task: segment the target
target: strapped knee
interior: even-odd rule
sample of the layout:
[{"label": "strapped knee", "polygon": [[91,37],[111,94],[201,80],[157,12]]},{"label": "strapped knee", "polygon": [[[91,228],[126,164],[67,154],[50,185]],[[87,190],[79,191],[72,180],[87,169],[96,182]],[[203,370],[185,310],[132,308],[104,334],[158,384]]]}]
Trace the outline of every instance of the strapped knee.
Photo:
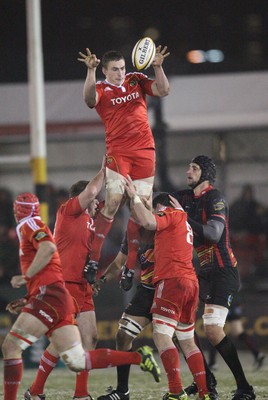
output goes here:
[{"label": "strapped knee", "polygon": [[175,320],[156,314],[153,314],[153,331],[154,333],[166,335],[172,338],[177,324]]},{"label": "strapped knee", "polygon": [[22,350],[24,350],[26,349],[38,340],[38,338],[19,329],[9,331],[10,335],[11,335],[15,338],[18,345]]},{"label": "strapped knee", "polygon": [[65,365],[71,370],[75,372],[78,372],[85,369],[86,367],[86,359],[85,352],[83,348],[81,343],[80,343],[78,344],[77,344],[73,347],[61,353],[60,354],[60,358],[61,357]]},{"label": "strapped knee", "polygon": [[190,339],[194,337],[194,323],[189,325],[190,324],[183,324],[179,322],[176,329],[175,334],[178,340],[185,340]]},{"label": "strapped knee", "polygon": [[135,321],[129,317],[123,317],[119,322],[119,330],[123,331],[124,332],[128,335],[134,338],[136,338],[140,333],[143,329],[143,327]]},{"label": "strapped knee", "polygon": [[154,179],[153,177],[148,177],[150,178],[145,178],[141,180],[134,180],[133,182],[136,188],[136,191],[139,196],[144,196],[148,198],[151,195],[153,187],[153,183]]},{"label": "strapped knee", "polygon": [[121,194],[123,195],[125,191],[124,181],[124,177],[120,174],[108,168],[106,168],[106,177],[105,186],[107,191],[112,194]]},{"label": "strapped knee", "polygon": [[202,319],[203,318],[204,325],[215,325],[223,327],[225,324],[226,318],[228,313],[228,309],[224,307],[225,308],[219,308],[214,306],[210,306],[206,308],[212,312],[207,312],[203,315]]}]

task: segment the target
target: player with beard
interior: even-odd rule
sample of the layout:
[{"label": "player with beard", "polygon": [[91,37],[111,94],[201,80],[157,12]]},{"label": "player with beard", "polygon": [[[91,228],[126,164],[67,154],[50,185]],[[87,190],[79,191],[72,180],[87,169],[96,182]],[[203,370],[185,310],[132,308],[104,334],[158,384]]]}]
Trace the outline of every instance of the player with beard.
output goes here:
[{"label": "player with beard", "polygon": [[[238,386],[231,400],[250,400],[256,398],[253,388],[247,381],[235,347],[230,339],[224,332],[224,327],[227,315],[234,296],[238,291],[240,286],[239,272],[237,266],[237,261],[232,250],[229,237],[229,208],[226,200],[222,193],[213,186],[216,178],[216,166],[210,158],[204,155],[199,155],[190,162],[187,172],[187,182],[190,189],[173,193],[174,197],[178,200],[188,215],[188,220],[194,232],[194,245],[198,258],[200,266],[198,273],[200,292],[199,298],[204,304],[203,320],[205,333],[209,341],[218,351],[230,369]],[[194,382],[190,387],[186,388],[187,394],[194,394],[197,390]]]},{"label": "player with beard", "polygon": [[131,208],[134,212],[139,223],[147,230],[155,232],[154,241],[154,267],[152,281],[155,287],[155,291],[151,309],[153,326],[153,338],[167,375],[169,391],[164,395],[163,400],[185,400],[189,397],[182,388],[180,372],[180,356],[172,339],[175,334],[198,388],[198,397],[203,400],[211,400],[206,383],[206,374],[202,355],[194,340],[194,326],[198,301],[199,284],[192,263],[193,241],[193,232],[187,220],[187,215],[178,202],[167,193],[160,193],[153,199],[153,211],[148,208],[137,194],[136,189],[131,179],[128,175],[125,182],[127,193],[130,199]]}]

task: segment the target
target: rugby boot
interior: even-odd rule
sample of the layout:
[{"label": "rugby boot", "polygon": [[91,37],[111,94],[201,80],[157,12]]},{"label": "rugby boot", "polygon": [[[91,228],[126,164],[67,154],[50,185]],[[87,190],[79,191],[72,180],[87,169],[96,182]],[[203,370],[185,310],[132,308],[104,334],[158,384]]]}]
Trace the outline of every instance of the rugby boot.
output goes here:
[{"label": "rugby boot", "polygon": [[111,387],[109,390],[108,388],[108,393],[105,395],[100,396],[96,399],[99,400],[129,400],[129,391],[125,392],[127,393],[122,393],[117,390],[113,390]]},{"label": "rugby boot", "polygon": [[194,395],[198,393],[198,389],[196,384],[197,383],[193,382],[183,390],[187,393],[188,396]]},{"label": "rugby boot", "polygon": [[169,392],[168,392],[163,396],[163,400],[188,400],[189,398],[187,394],[183,389],[179,394],[173,394]]},{"label": "rugby boot", "polygon": [[137,352],[141,355],[142,359],[140,366],[141,369],[146,372],[146,371],[150,372],[153,376],[156,382],[160,382],[161,378],[161,371],[153,355],[153,350],[151,347],[147,346],[143,346],[138,349]]},{"label": "rugby boot", "polygon": [[[219,400],[218,391],[217,393],[216,386],[216,380],[214,376],[215,381],[215,385],[213,387],[212,380],[210,383],[210,387],[208,384],[208,391],[209,391],[208,395],[210,399],[211,400]],[[188,396],[193,396],[197,394],[198,394],[198,390],[197,386],[195,382],[191,382],[193,383],[184,389]]]},{"label": "rugby boot", "polygon": [[45,400],[46,397],[45,394],[31,395],[30,390],[29,388],[24,394],[24,400]]},{"label": "rugby boot", "polygon": [[237,389],[234,393],[232,400],[252,400],[256,399],[256,396],[254,390],[252,386],[248,386],[250,387],[247,389]]}]

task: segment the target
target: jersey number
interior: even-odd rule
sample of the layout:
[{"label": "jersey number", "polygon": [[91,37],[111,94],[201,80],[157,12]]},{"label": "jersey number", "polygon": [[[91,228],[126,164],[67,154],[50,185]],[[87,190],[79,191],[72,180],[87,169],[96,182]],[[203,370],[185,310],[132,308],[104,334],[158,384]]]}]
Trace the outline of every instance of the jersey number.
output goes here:
[{"label": "jersey number", "polygon": [[187,235],[186,239],[187,243],[191,244],[192,246],[193,244],[193,231],[190,224],[189,225],[188,221],[186,221]]},{"label": "jersey number", "polygon": [[87,222],[87,228],[92,231],[94,232],[95,230],[94,222],[92,218],[91,218],[89,222]]}]

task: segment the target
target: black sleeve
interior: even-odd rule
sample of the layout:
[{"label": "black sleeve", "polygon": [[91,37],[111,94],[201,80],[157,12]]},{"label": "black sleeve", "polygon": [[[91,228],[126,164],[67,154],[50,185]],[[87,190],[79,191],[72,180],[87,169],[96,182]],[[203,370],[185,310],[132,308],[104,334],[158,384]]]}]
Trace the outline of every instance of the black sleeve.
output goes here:
[{"label": "black sleeve", "polygon": [[194,220],[188,216],[188,218],[187,219],[192,228],[193,232],[203,239],[204,239],[203,224],[200,223]]},{"label": "black sleeve", "polygon": [[211,220],[207,222],[208,223],[204,225],[188,217],[188,221],[190,224],[195,234],[196,234],[203,239],[205,239],[204,238],[210,242],[214,243],[218,243],[222,235],[224,229],[224,225],[221,221]]}]

